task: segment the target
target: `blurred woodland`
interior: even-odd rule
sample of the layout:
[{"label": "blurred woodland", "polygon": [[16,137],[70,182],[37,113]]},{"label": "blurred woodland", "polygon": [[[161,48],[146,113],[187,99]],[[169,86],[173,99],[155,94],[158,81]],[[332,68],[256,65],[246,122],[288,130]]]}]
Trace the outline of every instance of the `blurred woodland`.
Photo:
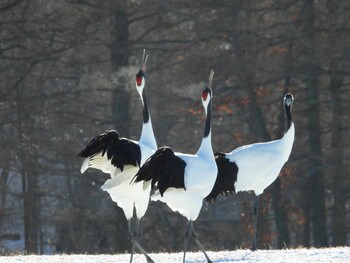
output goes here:
[{"label": "blurred woodland", "polygon": [[[258,248],[311,247],[350,245],[350,119],[350,2],[346,0],[202,0],[198,1],[176,0],[57,0],[1,0],[0,8],[0,255],[16,249],[30,253],[120,253],[130,250],[124,214],[99,187],[110,176],[94,169],[80,175],[81,158],[76,156],[92,137],[109,129],[116,129],[123,137],[139,139],[142,124],[141,103],[135,88],[134,78],[140,66],[143,48],[148,52],[147,82],[150,111],[158,146],[171,146],[177,151],[196,153],[205,127],[200,95],[210,70],[214,68],[212,134],[214,150],[227,152],[242,145],[280,138],[285,128],[282,98],[286,91],[293,93],[295,99],[293,113],[296,129],[296,137],[291,155],[278,178],[260,197],[258,231]],[[206,250],[246,248],[251,244],[253,194],[240,193],[229,197],[221,196],[215,205],[204,205],[195,226]],[[148,252],[182,250],[186,219],[159,203],[151,203],[142,221],[140,242]]]}]

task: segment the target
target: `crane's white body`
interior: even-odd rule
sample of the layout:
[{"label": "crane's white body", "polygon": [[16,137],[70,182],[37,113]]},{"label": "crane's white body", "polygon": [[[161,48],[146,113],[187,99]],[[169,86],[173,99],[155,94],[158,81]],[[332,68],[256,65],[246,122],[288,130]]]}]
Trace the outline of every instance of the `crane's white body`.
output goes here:
[{"label": "crane's white body", "polygon": [[[149,203],[151,187],[144,187],[142,183],[131,183],[132,179],[139,170],[139,166],[127,165],[123,166],[123,171],[112,164],[105,154],[100,153],[90,158],[85,158],[81,168],[82,173],[89,168],[95,168],[111,175],[111,179],[109,179],[101,186],[101,190],[107,191],[113,201],[117,203],[123,210],[128,221],[133,217],[134,206],[137,218],[142,218],[146,211]],[[141,160],[140,165],[142,166],[145,161],[154,153],[157,147],[152,128],[151,121],[144,124],[141,135],[140,142],[130,140],[140,148],[141,154]]]},{"label": "crane's white body", "polygon": [[151,201],[161,201],[167,204],[173,211],[178,212],[190,221],[196,220],[202,207],[203,200],[210,192],[215,182],[217,173],[217,168],[213,154],[211,144],[211,135],[203,139],[201,146],[197,154],[193,155],[175,152],[175,155],[187,163],[186,164],[184,177],[185,189],[172,187],[167,189],[161,197],[159,190],[157,190],[151,197]]},{"label": "crane's white body", "polygon": [[292,123],[290,128],[281,139],[276,140],[264,143],[257,143],[240,147],[227,154],[226,153],[226,158],[237,164],[238,168],[237,181],[235,184],[235,188],[236,192],[243,191],[254,191],[256,195],[262,194],[265,189],[276,180],[283,166],[287,161],[290,155],[292,148],[295,134],[294,123]]},{"label": "crane's white body", "polygon": [[[103,158],[108,162],[104,163],[105,170],[111,174],[111,179],[109,179],[100,187],[109,194],[112,200],[118,204],[123,210],[128,221],[133,217],[134,206],[136,215],[139,219],[143,217],[148,207],[151,187],[144,187],[142,183],[130,183],[140,168],[136,166],[124,166],[123,172],[119,169],[112,165],[105,155]],[[157,148],[157,145],[154,136],[151,121],[143,125],[140,141],[132,141],[140,147],[141,153],[141,161],[140,165],[142,166],[147,159],[154,153]]]},{"label": "crane's white body", "polygon": [[150,191],[150,187],[144,188],[141,183],[135,184],[130,184],[132,179],[138,171],[138,167],[131,166],[121,173],[111,179],[107,180],[101,188],[108,193],[113,201],[117,203],[118,206],[122,208],[127,219],[128,220],[133,218],[134,206],[137,217],[140,218],[144,215],[148,207]]},{"label": "crane's white body", "polygon": [[[134,207],[136,215],[139,219],[143,217],[148,207],[150,195],[151,186],[145,187],[144,188],[143,183],[130,183],[139,169],[139,167],[131,166],[126,166],[122,172],[118,169],[113,169],[117,172],[113,175],[111,174],[112,178],[107,180],[100,188],[109,193],[112,200],[117,203],[118,206],[122,208],[124,212],[127,219],[131,219],[133,215]],[[156,149],[142,143],[135,142],[140,146],[141,152],[141,165],[154,153]]]}]

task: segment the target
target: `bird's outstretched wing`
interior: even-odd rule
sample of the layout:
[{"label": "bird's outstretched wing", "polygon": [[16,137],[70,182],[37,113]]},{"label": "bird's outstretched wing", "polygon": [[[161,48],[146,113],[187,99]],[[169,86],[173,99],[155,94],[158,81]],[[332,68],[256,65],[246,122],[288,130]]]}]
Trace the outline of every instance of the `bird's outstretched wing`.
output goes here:
[{"label": "bird's outstretched wing", "polygon": [[214,203],[218,195],[224,194],[227,196],[229,192],[231,194],[236,191],[234,185],[237,180],[238,167],[235,162],[230,162],[229,159],[225,158],[227,154],[219,152],[214,153],[216,163],[218,167],[218,172],[216,180],[212,190],[206,198],[206,203]]},{"label": "bird's outstretched wing", "polygon": [[86,164],[84,168],[82,167],[81,171],[83,172],[90,167],[103,170],[99,167],[108,167],[108,165],[114,166],[118,168],[123,171],[125,165],[130,165],[139,167],[141,160],[141,152],[138,144],[132,141],[125,138],[120,138],[117,131],[111,130],[96,136],[92,140],[91,139],[87,145],[78,155],[82,157],[87,158],[83,165]]},{"label": "bird's outstretched wing", "polygon": [[184,176],[185,172],[186,162],[177,156],[171,148],[167,147],[161,147],[146,161],[135,176],[134,181],[135,183],[143,181],[151,181],[152,190],[156,184],[162,197],[167,189],[171,187],[178,188],[185,188],[185,181]]}]

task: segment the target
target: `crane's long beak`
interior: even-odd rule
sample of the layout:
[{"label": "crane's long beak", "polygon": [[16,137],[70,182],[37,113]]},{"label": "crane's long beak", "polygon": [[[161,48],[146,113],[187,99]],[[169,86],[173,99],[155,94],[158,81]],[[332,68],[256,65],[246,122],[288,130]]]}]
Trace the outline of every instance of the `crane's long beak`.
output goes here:
[{"label": "crane's long beak", "polygon": [[143,55],[142,59],[143,61],[142,65],[140,69],[145,72],[146,72],[146,68],[148,57],[148,55],[146,55],[145,50],[145,48],[143,51]]},{"label": "crane's long beak", "polygon": [[212,69],[210,72],[209,78],[207,83],[207,87],[211,89],[212,82],[213,80],[214,72]]}]

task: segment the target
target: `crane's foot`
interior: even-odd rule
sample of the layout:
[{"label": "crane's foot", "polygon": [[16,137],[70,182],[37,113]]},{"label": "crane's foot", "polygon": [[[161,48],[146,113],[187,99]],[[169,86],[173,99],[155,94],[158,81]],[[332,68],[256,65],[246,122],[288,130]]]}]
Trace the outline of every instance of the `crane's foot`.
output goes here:
[{"label": "crane's foot", "polygon": [[250,249],[252,251],[256,251],[257,249],[255,244],[253,244]]},{"label": "crane's foot", "polygon": [[148,263],[156,263],[147,255],[146,254],[146,259]]}]

